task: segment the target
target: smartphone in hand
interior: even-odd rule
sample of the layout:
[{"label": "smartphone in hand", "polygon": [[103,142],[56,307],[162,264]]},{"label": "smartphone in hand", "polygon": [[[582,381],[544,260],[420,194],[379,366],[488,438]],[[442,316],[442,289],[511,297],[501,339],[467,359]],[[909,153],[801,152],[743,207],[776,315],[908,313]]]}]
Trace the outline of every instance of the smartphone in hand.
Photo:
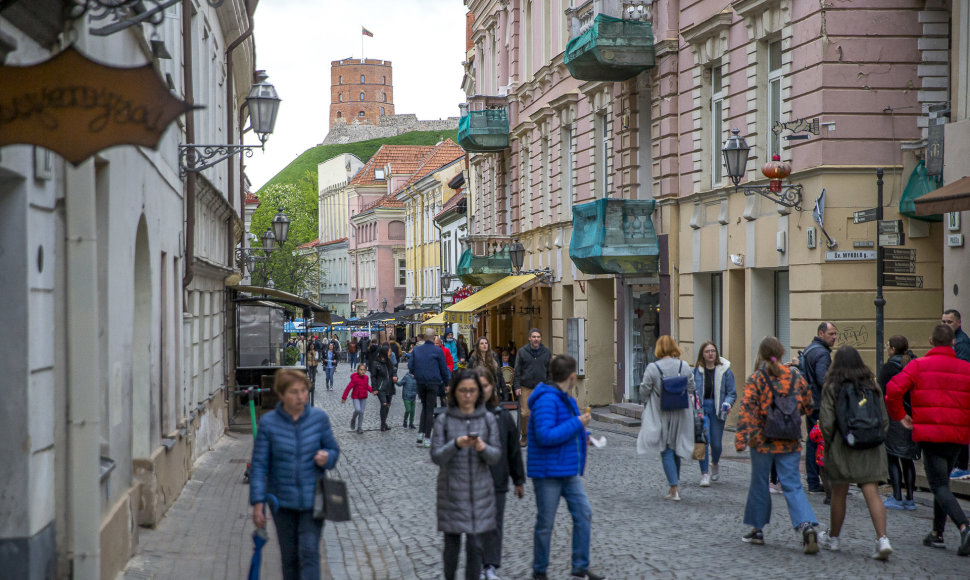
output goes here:
[{"label": "smartphone in hand", "polygon": [[479,434],[476,432],[471,432],[473,433],[469,433],[468,436],[470,438],[475,439],[479,438]]}]

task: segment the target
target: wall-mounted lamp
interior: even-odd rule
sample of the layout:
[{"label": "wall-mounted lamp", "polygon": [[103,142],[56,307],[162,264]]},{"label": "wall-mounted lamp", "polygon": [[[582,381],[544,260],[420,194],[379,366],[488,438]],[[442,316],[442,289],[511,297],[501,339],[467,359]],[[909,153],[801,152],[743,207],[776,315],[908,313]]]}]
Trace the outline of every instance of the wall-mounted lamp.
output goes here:
[{"label": "wall-mounted lamp", "polygon": [[737,190],[749,191],[763,196],[777,204],[787,207],[798,209],[802,199],[802,186],[798,184],[792,184],[784,185],[782,180],[790,174],[792,165],[780,161],[780,156],[774,155],[772,160],[765,164],[762,169],[762,173],[769,178],[769,186],[756,186],[752,185],[738,186],[745,172],[750,150],[744,138],[740,136],[738,129],[732,129],[732,134],[725,142],[722,151],[728,175]]}]

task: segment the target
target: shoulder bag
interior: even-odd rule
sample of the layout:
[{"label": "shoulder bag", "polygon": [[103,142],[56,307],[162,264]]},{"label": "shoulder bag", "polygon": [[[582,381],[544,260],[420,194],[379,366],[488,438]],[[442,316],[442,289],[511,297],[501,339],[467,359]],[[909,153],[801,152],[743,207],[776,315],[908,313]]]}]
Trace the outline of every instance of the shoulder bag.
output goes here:
[{"label": "shoulder bag", "polygon": [[[661,410],[665,411],[680,410],[689,408],[689,400],[687,391],[688,377],[681,374],[671,377],[665,377],[658,363],[654,363],[661,377]],[[680,371],[682,371],[684,363],[681,361]]]},{"label": "shoulder bag", "polygon": [[341,480],[325,474],[316,479],[313,508],[313,519],[323,519],[336,522],[342,522],[351,520],[349,501],[346,483]]}]

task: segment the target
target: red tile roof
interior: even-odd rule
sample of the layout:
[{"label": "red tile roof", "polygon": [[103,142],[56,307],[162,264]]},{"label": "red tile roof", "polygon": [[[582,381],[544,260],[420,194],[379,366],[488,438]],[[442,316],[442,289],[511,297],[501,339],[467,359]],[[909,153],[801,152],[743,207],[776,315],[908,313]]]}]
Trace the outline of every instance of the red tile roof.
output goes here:
[{"label": "red tile roof", "polygon": [[432,151],[428,152],[421,161],[419,166],[412,176],[400,187],[395,192],[400,191],[439,169],[452,163],[465,156],[465,151],[456,143],[449,138],[435,145]]},{"label": "red tile roof", "polygon": [[457,206],[460,201],[466,198],[465,191],[461,187],[451,199],[445,203],[441,211],[434,217],[437,219],[453,209]]},{"label": "red tile roof", "polygon": [[245,195],[245,204],[248,205],[254,204],[258,205],[260,202],[259,198],[253,193],[247,191]]},{"label": "red tile roof", "polygon": [[345,242],[348,240],[347,236],[339,239],[323,242],[318,242],[315,247],[321,247],[340,243]]},{"label": "red tile roof", "polygon": [[349,185],[366,185],[385,184],[387,180],[376,180],[374,170],[390,165],[393,174],[410,174],[418,169],[422,160],[435,147],[431,146],[403,145],[383,145],[351,180]]},{"label": "red tile roof", "polygon": [[319,242],[319,239],[315,239],[312,241],[298,246],[298,250],[299,249],[307,248],[306,249],[312,248],[317,246]]}]

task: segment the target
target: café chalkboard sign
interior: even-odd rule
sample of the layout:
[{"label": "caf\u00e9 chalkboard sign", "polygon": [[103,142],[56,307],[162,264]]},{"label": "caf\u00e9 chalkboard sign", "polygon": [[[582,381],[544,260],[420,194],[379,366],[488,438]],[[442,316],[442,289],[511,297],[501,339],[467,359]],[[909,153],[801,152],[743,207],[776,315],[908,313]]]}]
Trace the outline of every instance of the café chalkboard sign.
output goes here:
[{"label": "caf\u00e9 chalkboard sign", "polygon": [[168,125],[179,116],[194,108],[173,95],[150,63],[133,69],[107,65],[90,59],[74,48],[69,47],[49,60],[32,66],[0,66],[0,142],[0,146],[15,144],[30,144],[44,147],[57,153],[70,162],[77,165],[99,151],[117,145],[138,145],[154,149]]}]

